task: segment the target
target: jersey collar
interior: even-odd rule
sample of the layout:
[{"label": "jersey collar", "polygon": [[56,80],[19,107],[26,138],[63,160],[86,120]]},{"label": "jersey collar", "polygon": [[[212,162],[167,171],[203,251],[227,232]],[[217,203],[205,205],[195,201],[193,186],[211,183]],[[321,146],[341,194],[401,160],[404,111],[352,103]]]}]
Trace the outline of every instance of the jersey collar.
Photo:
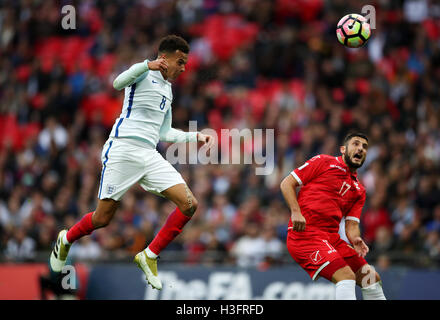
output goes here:
[{"label": "jersey collar", "polygon": [[164,79],[163,75],[162,74],[158,69],[156,72],[157,77],[164,82],[168,84],[171,84],[168,80]]}]

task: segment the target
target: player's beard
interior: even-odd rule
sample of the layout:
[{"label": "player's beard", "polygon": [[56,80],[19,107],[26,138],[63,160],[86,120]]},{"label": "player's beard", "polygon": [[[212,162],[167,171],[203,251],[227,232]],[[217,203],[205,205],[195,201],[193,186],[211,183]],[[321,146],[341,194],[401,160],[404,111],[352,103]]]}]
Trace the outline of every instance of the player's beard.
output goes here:
[{"label": "player's beard", "polygon": [[358,164],[351,161],[351,157],[347,154],[344,154],[344,160],[348,167],[356,169],[360,168],[363,164],[365,160],[365,158]]}]

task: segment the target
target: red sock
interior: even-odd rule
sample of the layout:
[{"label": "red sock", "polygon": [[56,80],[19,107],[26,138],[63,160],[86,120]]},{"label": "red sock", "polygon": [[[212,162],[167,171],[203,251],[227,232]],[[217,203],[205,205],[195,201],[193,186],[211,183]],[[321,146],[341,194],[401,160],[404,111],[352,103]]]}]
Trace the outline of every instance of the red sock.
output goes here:
[{"label": "red sock", "polygon": [[185,215],[181,212],[179,208],[176,208],[169,216],[166,222],[153,240],[148,247],[151,251],[157,255],[178,235],[182,232],[184,225],[192,218]]},{"label": "red sock", "polygon": [[91,234],[91,233],[95,228],[92,223],[92,216],[93,212],[90,212],[82,217],[82,219],[78,222],[71,228],[68,231],[66,235],[67,240],[70,244],[82,237]]}]

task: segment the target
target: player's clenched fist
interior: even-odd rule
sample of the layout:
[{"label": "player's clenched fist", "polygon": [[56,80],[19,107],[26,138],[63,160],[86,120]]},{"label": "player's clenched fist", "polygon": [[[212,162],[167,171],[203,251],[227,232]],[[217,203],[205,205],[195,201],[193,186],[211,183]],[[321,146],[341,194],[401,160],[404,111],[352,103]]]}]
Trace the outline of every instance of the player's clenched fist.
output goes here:
[{"label": "player's clenched fist", "polygon": [[164,57],[163,59],[162,57],[150,62],[149,60],[148,64],[148,68],[151,70],[161,71],[166,72],[168,68],[168,66],[167,62]]},{"label": "player's clenched fist", "polygon": [[304,231],[306,226],[306,221],[303,215],[299,212],[294,211],[294,212],[291,213],[291,218],[293,226],[292,229],[295,231]]}]

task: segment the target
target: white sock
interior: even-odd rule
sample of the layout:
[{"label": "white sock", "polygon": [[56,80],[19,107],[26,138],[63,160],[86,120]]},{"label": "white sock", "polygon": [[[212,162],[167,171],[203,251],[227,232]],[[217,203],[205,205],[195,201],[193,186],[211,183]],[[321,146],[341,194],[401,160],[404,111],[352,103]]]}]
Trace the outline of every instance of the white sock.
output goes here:
[{"label": "white sock", "polygon": [[68,242],[66,235],[68,234],[66,233],[65,233],[62,239],[64,245],[70,245],[69,240]]},{"label": "white sock", "polygon": [[145,251],[148,257],[152,259],[156,259],[158,256],[147,247],[144,251]]},{"label": "white sock", "polygon": [[355,280],[343,280],[336,283],[336,292],[335,299],[338,300],[356,300],[355,288],[356,284]]},{"label": "white sock", "polygon": [[386,300],[386,298],[384,295],[381,281],[379,281],[369,286],[362,288],[361,289],[364,301],[365,300]]}]

